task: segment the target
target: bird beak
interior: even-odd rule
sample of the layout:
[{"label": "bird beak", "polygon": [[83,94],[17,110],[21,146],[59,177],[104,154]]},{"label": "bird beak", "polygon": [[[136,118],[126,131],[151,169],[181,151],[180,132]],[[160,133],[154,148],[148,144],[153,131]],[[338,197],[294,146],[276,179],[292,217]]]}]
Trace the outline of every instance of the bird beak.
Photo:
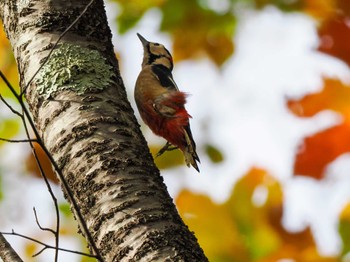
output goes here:
[{"label": "bird beak", "polygon": [[138,38],[139,38],[142,43],[142,44],[144,47],[149,43],[143,36],[138,33],[137,34]]}]

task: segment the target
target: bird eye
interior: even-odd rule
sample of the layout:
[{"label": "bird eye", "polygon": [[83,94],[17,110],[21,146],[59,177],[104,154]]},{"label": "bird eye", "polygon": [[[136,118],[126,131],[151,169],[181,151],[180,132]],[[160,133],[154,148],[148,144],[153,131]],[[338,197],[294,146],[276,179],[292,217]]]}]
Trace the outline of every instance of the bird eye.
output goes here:
[{"label": "bird eye", "polygon": [[161,44],[157,43],[154,43],[155,46],[159,46]]}]

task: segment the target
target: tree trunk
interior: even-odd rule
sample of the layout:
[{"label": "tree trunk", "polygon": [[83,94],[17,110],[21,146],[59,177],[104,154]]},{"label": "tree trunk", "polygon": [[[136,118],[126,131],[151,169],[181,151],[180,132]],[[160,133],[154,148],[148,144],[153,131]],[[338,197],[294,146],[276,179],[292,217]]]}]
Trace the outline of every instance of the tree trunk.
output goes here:
[{"label": "tree trunk", "polygon": [[[63,175],[61,179],[61,185],[84,234],[87,238],[91,252],[96,254],[101,261],[207,261],[194,236],[180,218],[155,165],[126,96],[111,42],[111,37],[102,0],[95,0],[80,19],[59,42],[49,59],[26,90],[26,98],[39,134]],[[59,0],[33,0],[29,1],[13,0],[1,0],[0,5],[1,16],[18,65],[22,89],[24,89],[34,74],[43,63],[60,35],[82,12],[90,1],[84,0],[77,1]]]}]

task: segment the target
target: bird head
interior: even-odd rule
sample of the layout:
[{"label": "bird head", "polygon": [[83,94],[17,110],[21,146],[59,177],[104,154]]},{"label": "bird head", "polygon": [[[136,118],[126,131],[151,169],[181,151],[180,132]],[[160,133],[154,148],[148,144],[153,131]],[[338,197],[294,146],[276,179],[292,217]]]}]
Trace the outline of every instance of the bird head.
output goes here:
[{"label": "bird head", "polygon": [[162,65],[171,70],[173,69],[173,60],[171,55],[169,51],[161,44],[147,41],[143,36],[138,33],[137,34],[143,46],[144,52],[144,59],[143,57],[142,67],[146,66],[147,65]]}]

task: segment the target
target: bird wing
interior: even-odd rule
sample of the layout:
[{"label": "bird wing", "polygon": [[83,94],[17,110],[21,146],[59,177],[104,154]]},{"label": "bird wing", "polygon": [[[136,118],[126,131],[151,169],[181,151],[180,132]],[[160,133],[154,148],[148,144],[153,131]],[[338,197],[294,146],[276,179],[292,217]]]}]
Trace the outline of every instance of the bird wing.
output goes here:
[{"label": "bird wing", "polygon": [[179,90],[172,76],[172,74],[170,70],[166,67],[162,65],[158,64],[154,64],[156,65],[152,65],[152,70],[155,75],[163,87],[168,89],[170,90],[174,90],[179,91]]}]

